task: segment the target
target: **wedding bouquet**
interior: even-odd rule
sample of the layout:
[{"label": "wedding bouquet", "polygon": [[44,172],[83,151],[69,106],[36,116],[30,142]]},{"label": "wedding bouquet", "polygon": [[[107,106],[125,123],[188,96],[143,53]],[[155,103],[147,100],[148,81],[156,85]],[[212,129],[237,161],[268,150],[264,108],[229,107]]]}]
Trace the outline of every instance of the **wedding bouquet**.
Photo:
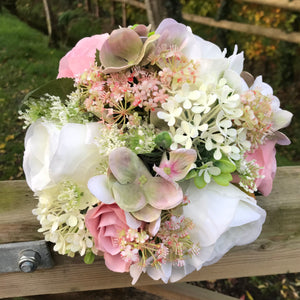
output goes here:
[{"label": "wedding bouquet", "polygon": [[293,114],[282,109],[270,86],[262,81],[261,75],[255,79],[243,70],[243,53],[237,53],[237,47],[229,57],[214,44],[194,35],[190,28],[171,19],[165,19],[153,33],[148,26],[136,25],[118,29],[109,34],[96,35],[82,39],[60,61],[58,78],[27,95],[21,117],[29,127],[25,138],[24,169],[27,182],[39,200],[37,208],[33,210],[39,221],[46,240],[54,243],[54,250],[69,256],[82,255],[86,263],[92,263],[95,255],[103,255],[107,267],[114,272],[130,272],[134,285],[143,271],[154,279],[173,282],[202,267],[217,262],[232,246],[252,243],[259,235],[267,213],[255,203],[254,192],[258,191],[265,195],[270,194],[276,169],[275,144],[288,145],[290,140],[278,130],[289,124]]}]

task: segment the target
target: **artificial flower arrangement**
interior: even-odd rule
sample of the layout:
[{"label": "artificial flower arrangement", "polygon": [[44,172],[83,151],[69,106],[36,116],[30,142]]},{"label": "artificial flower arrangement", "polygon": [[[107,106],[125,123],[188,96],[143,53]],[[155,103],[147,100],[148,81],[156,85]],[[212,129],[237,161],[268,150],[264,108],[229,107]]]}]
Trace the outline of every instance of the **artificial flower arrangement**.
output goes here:
[{"label": "artificial flower arrangement", "polygon": [[32,211],[37,216],[46,240],[54,243],[54,250],[72,257],[77,253],[83,256],[86,263],[92,263],[95,255],[103,255],[107,267],[114,272],[130,272],[134,285],[143,271],[154,279],[175,282],[195,270],[218,261],[232,246],[252,243],[259,235],[267,213],[255,203],[254,192],[258,191],[265,195],[270,194],[276,169],[275,144],[288,145],[290,140],[278,130],[289,124],[293,114],[282,109],[270,86],[262,81],[261,75],[254,80],[250,73],[243,72],[243,53],[237,53],[237,47],[229,58],[214,44],[194,35],[189,27],[166,18],[153,33],[148,26],[136,25],[118,29],[109,34],[97,35],[80,40],[75,47],[60,60],[58,79],[28,94],[25,99],[26,108],[20,114],[28,128],[25,139],[24,168],[27,182],[39,200],[37,208]]}]

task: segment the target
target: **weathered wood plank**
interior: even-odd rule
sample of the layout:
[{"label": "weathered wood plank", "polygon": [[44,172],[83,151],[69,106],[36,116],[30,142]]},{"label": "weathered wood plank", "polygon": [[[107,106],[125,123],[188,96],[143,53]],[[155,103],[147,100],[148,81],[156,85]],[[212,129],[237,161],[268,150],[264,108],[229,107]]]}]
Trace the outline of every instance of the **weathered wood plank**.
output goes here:
[{"label": "weathered wood plank", "polygon": [[215,292],[196,286],[190,284],[182,283],[172,283],[174,284],[163,285],[147,286],[143,286],[137,287],[137,289],[162,297],[167,300],[213,300],[237,300],[237,298],[232,297],[228,296]]},{"label": "weathered wood plank", "polygon": [[[187,276],[183,281],[195,281],[275,274],[291,272],[300,272],[300,199],[298,191],[298,186],[300,182],[300,167],[280,167],[275,178],[273,191],[268,198],[258,197],[259,204],[267,210],[267,219],[260,238],[249,246],[235,247],[216,264],[204,268]],[[17,273],[0,274],[0,298],[30,295],[34,295],[114,288],[130,286],[131,279],[128,274],[121,274],[110,272],[105,266],[101,257],[92,265],[85,265],[80,257],[73,259],[56,254],[52,254],[56,265],[53,269],[37,271],[29,274]],[[39,239],[40,235],[33,232],[38,228],[38,224],[31,212],[37,201],[33,197],[24,181],[11,181],[7,182],[0,182],[0,237],[1,243],[34,239]],[[145,275],[138,281],[137,285],[151,285],[162,283],[153,280]],[[5,203],[8,198],[10,203]]]},{"label": "weathered wood plank", "polygon": [[27,185],[25,181],[2,181],[0,184],[0,243],[18,242],[43,239],[43,235],[37,232],[39,224],[35,216],[31,212],[38,202],[33,196],[32,192]]}]

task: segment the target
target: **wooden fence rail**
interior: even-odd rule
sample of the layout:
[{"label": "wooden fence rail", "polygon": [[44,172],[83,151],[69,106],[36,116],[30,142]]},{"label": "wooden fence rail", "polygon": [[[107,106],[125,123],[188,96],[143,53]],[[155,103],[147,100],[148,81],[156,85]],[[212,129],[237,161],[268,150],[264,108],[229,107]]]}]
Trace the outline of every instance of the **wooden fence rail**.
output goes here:
[{"label": "wooden fence rail", "polygon": [[244,2],[262,5],[270,6],[287,10],[296,11],[300,12],[300,0],[279,0],[281,1],[275,0],[241,0]]},{"label": "wooden fence rail", "polygon": [[[291,272],[300,272],[300,201],[299,197],[300,167],[279,167],[274,183],[273,191],[268,198],[258,197],[258,204],[267,211],[267,218],[261,235],[258,240],[248,246],[236,247],[223,257],[218,263],[204,268],[187,276],[181,281],[195,281],[286,273]],[[101,257],[97,258],[96,262],[91,265],[84,265],[82,257],[70,258],[53,253],[55,265],[52,269],[38,270],[32,273],[25,273],[17,272],[0,274],[0,298],[70,292],[125,287],[130,287],[131,279],[128,274],[113,273],[106,268]],[[8,243],[43,239],[42,235],[36,231],[39,226],[38,222],[31,212],[38,201],[34,198],[25,181],[5,181],[0,183],[0,243]],[[142,288],[146,286],[161,283],[153,280],[145,275],[138,281],[137,286]],[[167,287],[155,288],[165,292]],[[195,298],[182,298],[186,299],[197,299]]]},{"label": "wooden fence rail", "polygon": [[[291,32],[289,33],[277,28],[272,28],[261,26],[231,21],[225,20],[220,20],[218,21],[212,18],[200,16],[194,14],[182,13],[183,20],[189,21],[208,26],[234,31],[242,32],[242,33],[258,35],[266,37],[272,39],[280,40],[292,43],[300,44],[300,32]],[[300,0],[296,0],[292,1],[286,0],[277,1],[271,0],[241,0],[244,2],[259,4],[263,5],[267,5],[300,12]],[[115,2],[122,2],[120,3],[131,5],[141,9],[146,9],[145,3],[134,0],[112,0]],[[124,14],[124,6],[123,8],[123,16]]]}]

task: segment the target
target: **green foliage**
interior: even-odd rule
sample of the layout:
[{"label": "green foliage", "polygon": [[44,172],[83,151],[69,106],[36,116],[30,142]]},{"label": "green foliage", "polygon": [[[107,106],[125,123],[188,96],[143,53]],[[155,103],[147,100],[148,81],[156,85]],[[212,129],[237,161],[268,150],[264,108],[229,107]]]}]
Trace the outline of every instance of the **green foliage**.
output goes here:
[{"label": "green foliage", "polygon": [[87,250],[87,251],[84,257],[84,262],[87,264],[91,264],[93,263],[95,259],[95,255],[91,250]]},{"label": "green foliage", "polygon": [[207,183],[205,182],[204,178],[204,174],[200,175],[202,176],[198,176],[194,177],[194,183],[197,188],[201,189],[205,187]]},{"label": "green foliage", "polygon": [[155,137],[154,141],[158,147],[165,149],[169,149],[172,143],[172,139],[169,133],[165,131],[160,133]]},{"label": "green foliage", "polygon": [[16,17],[10,15],[4,10],[0,17],[0,67],[2,71],[0,74],[0,170],[0,180],[23,178],[22,164],[24,133],[22,129],[23,122],[18,119],[18,109],[21,105],[21,101],[28,92],[49,81],[57,76],[57,69],[60,58],[65,54],[66,50],[54,50],[47,47],[48,41],[47,37],[23,23],[19,21]]}]

